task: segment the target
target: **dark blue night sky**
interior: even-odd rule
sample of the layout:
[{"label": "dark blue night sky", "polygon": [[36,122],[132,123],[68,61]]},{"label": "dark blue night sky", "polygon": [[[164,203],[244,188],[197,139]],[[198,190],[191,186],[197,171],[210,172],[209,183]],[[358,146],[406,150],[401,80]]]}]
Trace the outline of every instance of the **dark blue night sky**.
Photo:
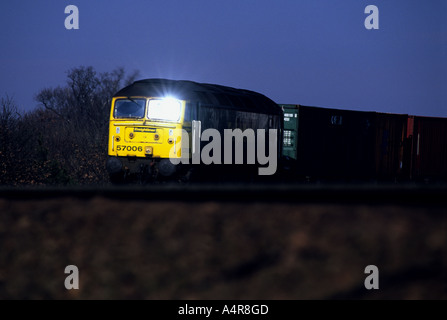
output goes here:
[{"label": "dark blue night sky", "polygon": [[[162,0],[111,0],[35,1],[21,0],[17,1],[3,1],[0,5],[0,97],[11,95],[22,110],[30,110],[38,106],[33,98],[41,89],[65,84],[67,70],[80,66],[92,66],[99,72],[109,71],[121,66],[127,71],[139,70],[142,78],[169,78],[221,84],[261,92],[277,102],[336,108],[447,117],[447,0],[345,0],[341,1],[325,0]],[[63,24],[67,15],[63,10],[71,4],[79,8],[79,30],[67,30]],[[363,24],[368,15],[363,12],[369,4],[379,7],[379,30],[367,30]]]}]

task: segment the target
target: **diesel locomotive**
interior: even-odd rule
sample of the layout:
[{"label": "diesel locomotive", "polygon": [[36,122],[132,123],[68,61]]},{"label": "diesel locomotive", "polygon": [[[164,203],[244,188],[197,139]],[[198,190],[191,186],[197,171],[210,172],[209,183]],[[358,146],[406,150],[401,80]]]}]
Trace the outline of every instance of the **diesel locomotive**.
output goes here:
[{"label": "diesel locomotive", "polygon": [[[145,180],[188,176],[193,168],[214,168],[213,174],[232,174],[242,176],[265,165],[265,161],[253,161],[253,154],[258,155],[261,150],[275,156],[274,163],[278,162],[282,146],[275,142],[282,141],[283,110],[279,105],[260,93],[218,85],[179,80],[157,79],[146,79],[135,82],[119,91],[113,96],[110,114],[107,169],[112,181],[120,181],[135,174]],[[240,164],[236,166],[225,166],[233,163]],[[224,137],[224,141],[216,141],[220,137]],[[228,149],[228,141],[233,142]],[[260,139],[258,133],[264,134]],[[241,162],[240,155],[245,159]],[[268,144],[273,140],[275,144]]]}]

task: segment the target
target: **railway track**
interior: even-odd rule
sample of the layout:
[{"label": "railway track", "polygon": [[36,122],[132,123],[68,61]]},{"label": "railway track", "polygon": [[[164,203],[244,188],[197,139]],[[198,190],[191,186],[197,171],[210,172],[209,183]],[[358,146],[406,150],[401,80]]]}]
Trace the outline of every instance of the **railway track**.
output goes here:
[{"label": "railway track", "polygon": [[262,202],[339,203],[349,203],[378,204],[389,203],[404,204],[441,205],[447,203],[447,185],[397,184],[257,184],[167,184],[114,186],[58,187],[32,187],[18,188],[4,187],[0,188],[0,198],[29,200],[34,199],[42,199],[65,197],[90,198],[98,196],[115,199],[162,201],[212,201]]}]

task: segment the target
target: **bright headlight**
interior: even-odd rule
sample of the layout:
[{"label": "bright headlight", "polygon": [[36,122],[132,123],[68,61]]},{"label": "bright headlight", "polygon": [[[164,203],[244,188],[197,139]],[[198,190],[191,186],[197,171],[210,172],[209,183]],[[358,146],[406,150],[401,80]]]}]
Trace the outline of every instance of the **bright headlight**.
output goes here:
[{"label": "bright headlight", "polygon": [[148,113],[148,117],[151,119],[169,121],[176,121],[180,120],[181,114],[181,103],[179,100],[172,98],[165,98],[163,99],[151,99],[149,102]]}]

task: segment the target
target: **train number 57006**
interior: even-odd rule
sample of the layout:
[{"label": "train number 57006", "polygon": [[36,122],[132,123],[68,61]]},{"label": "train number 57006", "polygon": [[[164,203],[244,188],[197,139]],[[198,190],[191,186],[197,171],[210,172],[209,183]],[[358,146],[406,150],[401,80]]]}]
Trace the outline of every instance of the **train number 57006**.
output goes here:
[{"label": "train number 57006", "polygon": [[127,151],[131,152],[132,151],[137,152],[141,152],[143,151],[143,147],[142,146],[136,147],[138,146],[129,146],[121,145],[117,145],[117,151]]}]

